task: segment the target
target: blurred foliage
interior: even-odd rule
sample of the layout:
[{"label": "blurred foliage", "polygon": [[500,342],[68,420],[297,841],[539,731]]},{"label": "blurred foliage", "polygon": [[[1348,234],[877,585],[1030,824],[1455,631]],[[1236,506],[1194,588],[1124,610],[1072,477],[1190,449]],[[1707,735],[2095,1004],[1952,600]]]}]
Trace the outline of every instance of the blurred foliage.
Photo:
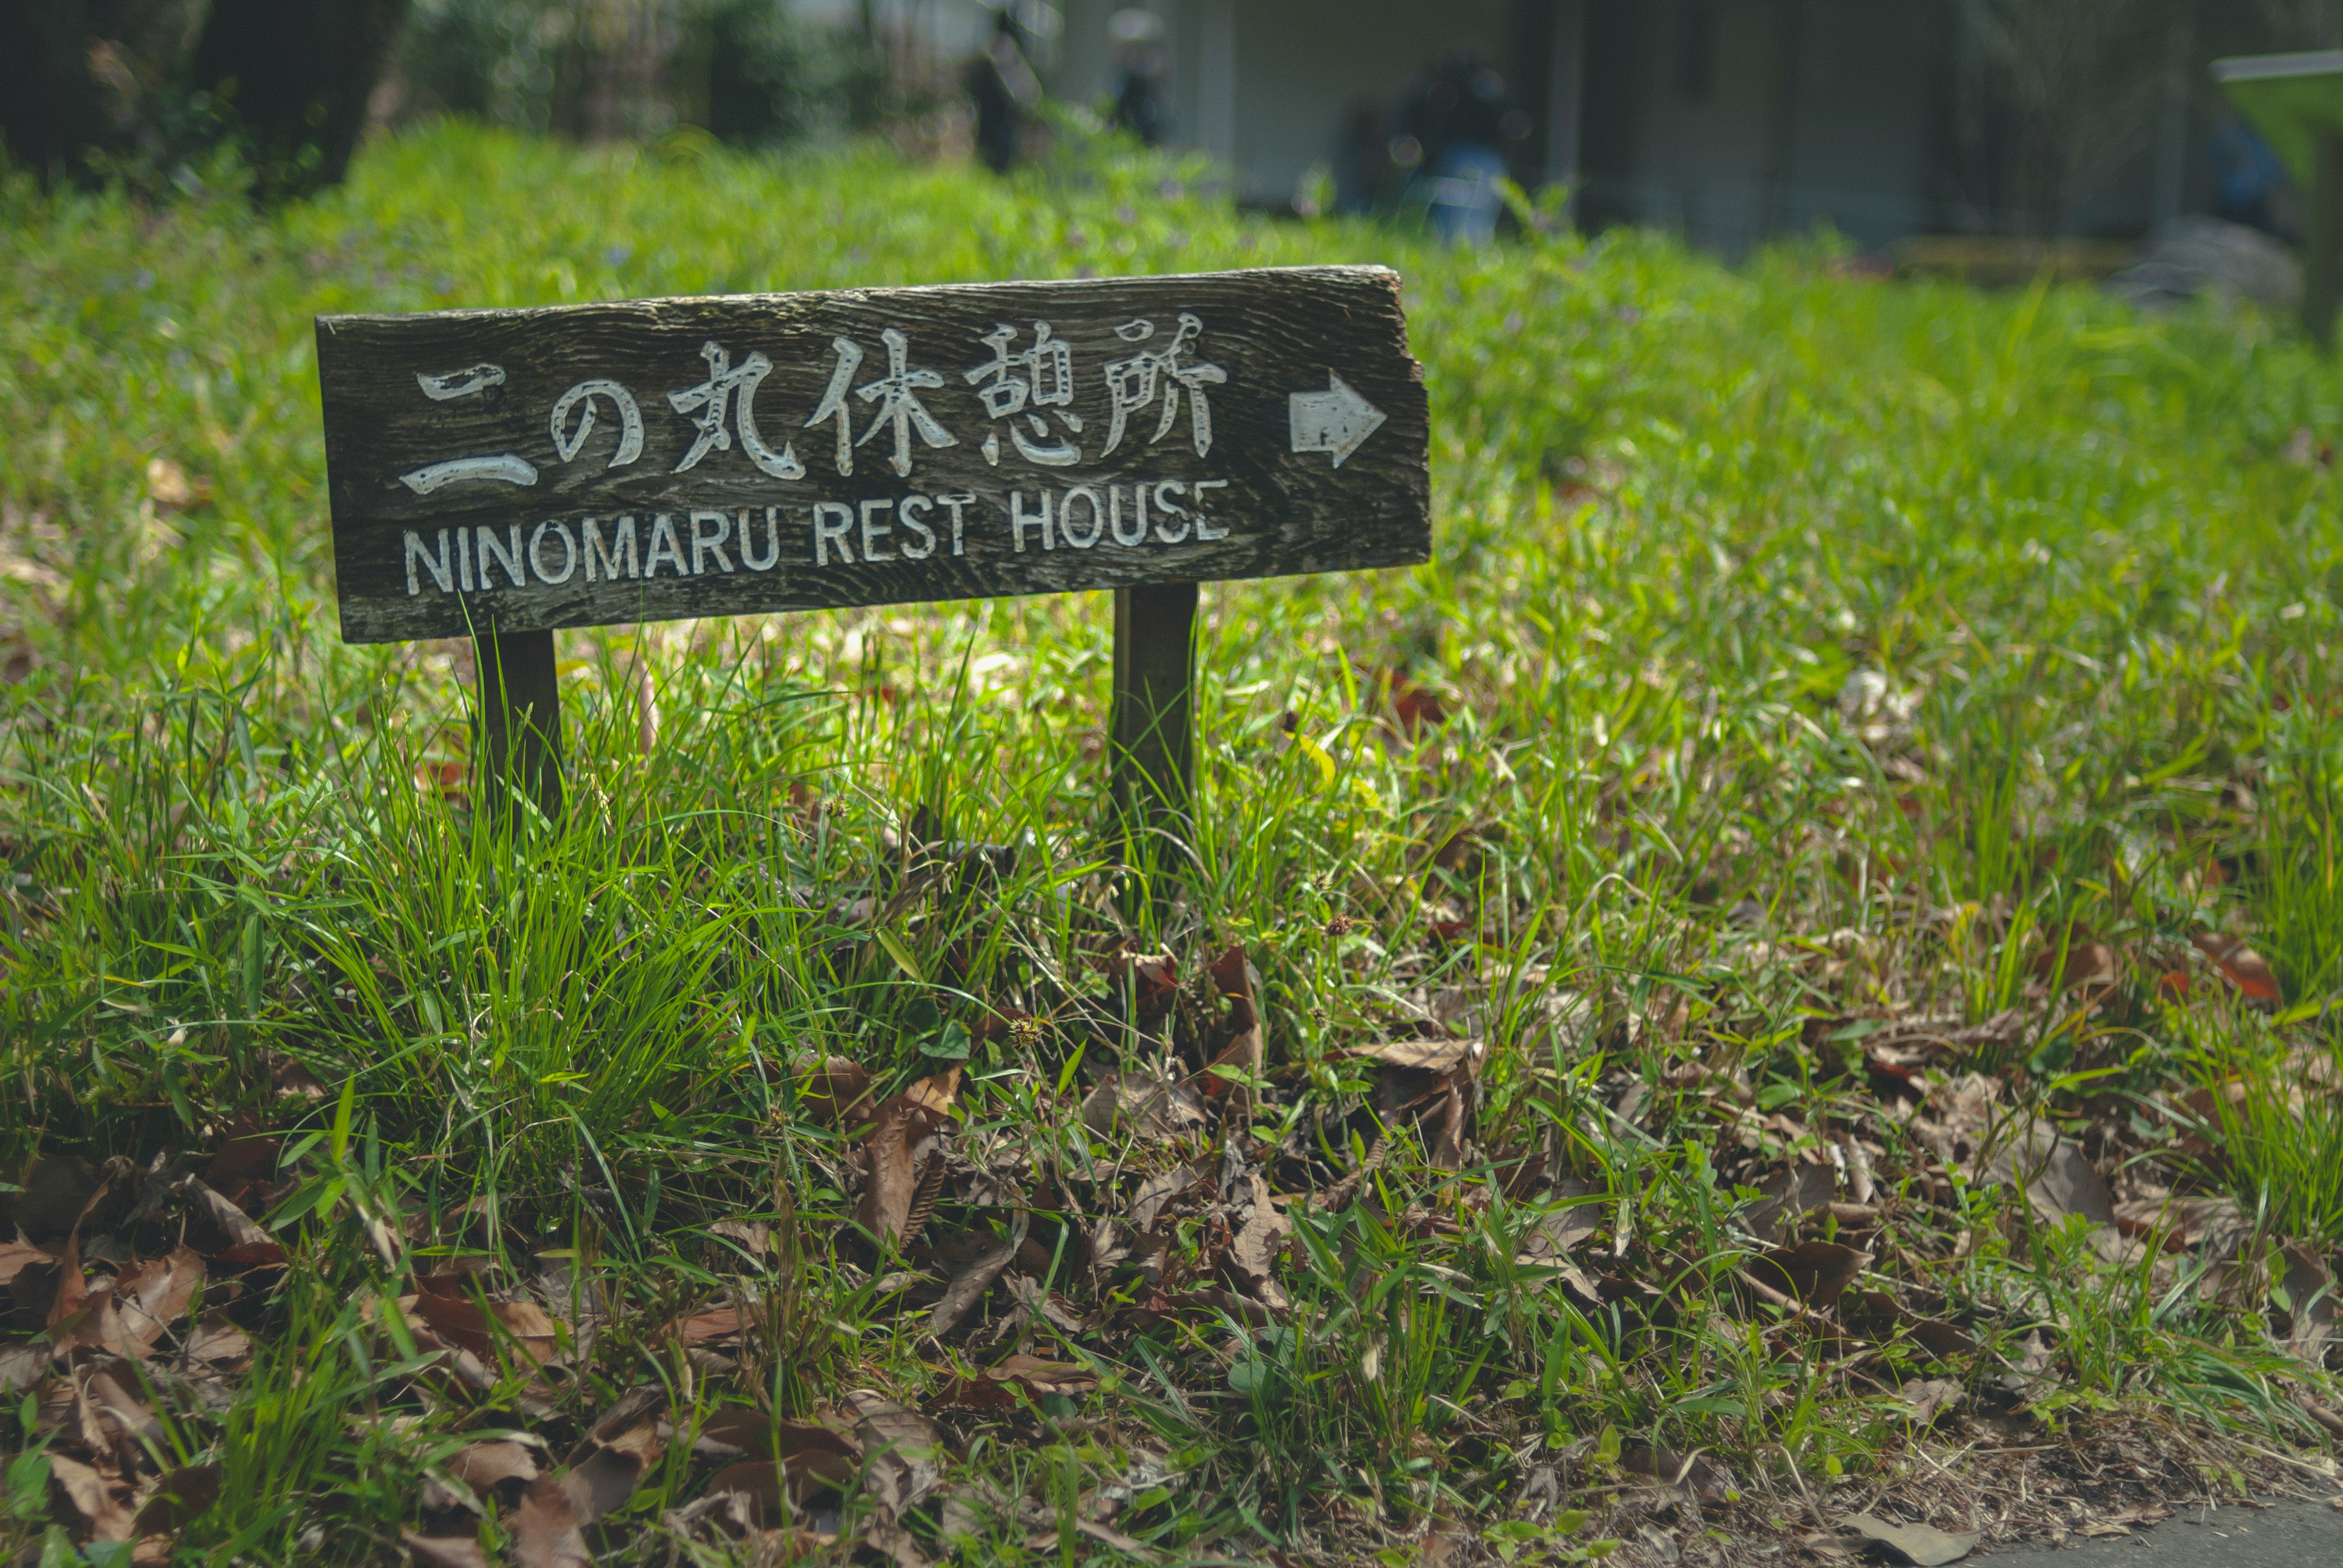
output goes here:
[{"label": "blurred foliage", "polygon": [[765,147],[828,132],[870,129],[899,97],[887,55],[854,30],[789,16],[778,0],[420,0],[403,43],[397,67],[401,115],[438,112],[472,115],[516,127],[595,140],[659,135],[680,124],[698,126],[729,144]]}]

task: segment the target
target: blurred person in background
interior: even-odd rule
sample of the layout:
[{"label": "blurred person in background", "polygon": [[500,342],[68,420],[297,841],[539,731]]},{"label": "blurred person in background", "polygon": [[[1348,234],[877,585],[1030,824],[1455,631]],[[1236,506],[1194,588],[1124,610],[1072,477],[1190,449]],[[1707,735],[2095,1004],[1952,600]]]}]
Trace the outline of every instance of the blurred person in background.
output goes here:
[{"label": "blurred person in background", "polygon": [[2207,146],[2214,175],[2214,213],[2217,217],[2290,239],[2281,216],[2279,198],[2288,181],[2284,166],[2269,145],[2241,117],[2232,114],[2224,116],[2212,133]]},{"label": "blurred person in background", "polygon": [[996,173],[1007,174],[1016,161],[1028,116],[1041,97],[1041,86],[1029,62],[1021,28],[1005,3],[997,13],[991,35],[968,68],[968,90],[976,115],[975,146],[981,160]]},{"label": "blurred person in background", "polygon": [[1504,143],[1527,134],[1526,116],[1507,111],[1505,82],[1482,45],[1467,44],[1443,57],[1430,69],[1401,108],[1393,162],[1421,168],[1409,191],[1410,198],[1425,202],[1431,226],[1443,239],[1478,244],[1493,238],[1502,206],[1495,185],[1510,172]]},{"label": "blurred person in background", "polygon": [[1167,118],[1161,83],[1162,61],[1161,45],[1164,30],[1161,17],[1136,7],[1114,12],[1108,24],[1115,70],[1111,89],[1111,124],[1136,136],[1146,147],[1161,146],[1166,135]]},{"label": "blurred person in background", "polygon": [[1373,97],[1354,99],[1345,112],[1343,128],[1338,141],[1332,170],[1336,212],[1363,216],[1375,212],[1383,201],[1393,166],[1390,141],[1383,106]]}]

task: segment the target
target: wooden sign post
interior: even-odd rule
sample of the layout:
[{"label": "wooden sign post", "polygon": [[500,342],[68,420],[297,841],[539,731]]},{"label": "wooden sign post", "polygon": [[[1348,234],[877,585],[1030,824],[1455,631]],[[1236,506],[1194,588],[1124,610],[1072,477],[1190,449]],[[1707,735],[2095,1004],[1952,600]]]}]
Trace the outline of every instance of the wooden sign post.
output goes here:
[{"label": "wooden sign post", "polygon": [[2212,62],[2213,75],[2229,99],[2278,156],[2309,207],[2303,242],[2302,321],[2308,336],[2322,354],[2333,351],[2338,306],[2343,306],[2343,50],[2227,58]]},{"label": "wooden sign post", "polygon": [[1312,267],[1161,277],[710,297],[535,309],[318,317],[317,341],[342,632],[353,643],[475,636],[488,776],[558,813],[560,733],[551,632],[558,627],[1091,589],[1115,589],[1114,794],[1129,831],[1184,821],[1192,788],[1192,649],[1199,581],[1399,566],[1429,559],[1427,407],[1420,365],[1409,355],[1396,274],[1374,267]]}]

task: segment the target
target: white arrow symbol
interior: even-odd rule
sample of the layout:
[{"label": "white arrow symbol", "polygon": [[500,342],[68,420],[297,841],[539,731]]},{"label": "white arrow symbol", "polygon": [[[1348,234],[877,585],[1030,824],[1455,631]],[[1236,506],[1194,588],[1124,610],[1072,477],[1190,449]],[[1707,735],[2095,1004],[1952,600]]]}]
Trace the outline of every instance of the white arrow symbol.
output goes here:
[{"label": "white arrow symbol", "polygon": [[1332,453],[1333,466],[1339,467],[1386,419],[1387,416],[1358,394],[1336,374],[1329,370],[1329,390],[1322,393],[1292,393],[1289,398],[1292,450],[1297,453],[1321,451]]}]

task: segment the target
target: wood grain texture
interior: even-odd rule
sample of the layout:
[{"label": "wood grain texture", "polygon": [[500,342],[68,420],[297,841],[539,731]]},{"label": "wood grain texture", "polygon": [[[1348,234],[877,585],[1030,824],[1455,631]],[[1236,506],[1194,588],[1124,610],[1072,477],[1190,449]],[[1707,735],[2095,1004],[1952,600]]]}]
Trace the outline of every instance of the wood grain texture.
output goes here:
[{"label": "wood grain texture", "polygon": [[554,638],[549,630],[486,635],[478,639],[475,651],[479,684],[485,773],[477,780],[485,800],[493,802],[500,794],[529,800],[549,819],[559,819],[562,807],[561,750],[562,727]]},{"label": "wood grain texture", "polygon": [[[343,636],[364,642],[828,607],[1066,591],[1408,565],[1429,559],[1428,417],[1421,367],[1409,353],[1397,275],[1379,267],[1309,267],[1161,277],[676,299],[532,310],[321,317],[316,324]],[[1032,350],[1042,322],[1066,348],[1067,401],[996,418],[966,372],[997,357],[984,338],[1008,326],[1010,355]],[[1333,377],[1383,417],[1338,465],[1326,441]],[[1125,427],[1111,453],[1109,365],[1167,349],[1187,337],[1142,403],[1143,374],[1124,372]],[[709,408],[671,406],[711,380],[710,343],[734,379],[720,433],[686,467]],[[905,410],[899,475],[897,422],[886,417],[891,329],[929,424]],[[853,442],[841,473],[836,417],[813,424],[840,366],[840,338],[861,355],[842,387]],[[616,383],[640,410],[637,444],[607,391],[572,398],[558,437],[552,413],[566,394],[586,383]],[[468,476],[432,485],[433,467],[469,457],[533,483]],[[744,427],[738,404],[752,354],[766,358]],[[1192,390],[1209,402],[1210,446],[1200,454]],[[1075,458],[1064,467],[1030,459],[1012,445],[1013,426],[1034,451]],[[632,518],[636,575],[625,576],[620,518]],[[587,521],[602,543],[588,581]],[[1050,539],[1031,518],[1051,495]],[[1182,398],[1168,429],[1161,415],[1172,391]],[[950,497],[962,497],[955,554]],[[1319,449],[1294,450],[1305,424]],[[1136,527],[1142,483],[1151,526]],[[1294,395],[1320,399],[1305,420]]]}]

